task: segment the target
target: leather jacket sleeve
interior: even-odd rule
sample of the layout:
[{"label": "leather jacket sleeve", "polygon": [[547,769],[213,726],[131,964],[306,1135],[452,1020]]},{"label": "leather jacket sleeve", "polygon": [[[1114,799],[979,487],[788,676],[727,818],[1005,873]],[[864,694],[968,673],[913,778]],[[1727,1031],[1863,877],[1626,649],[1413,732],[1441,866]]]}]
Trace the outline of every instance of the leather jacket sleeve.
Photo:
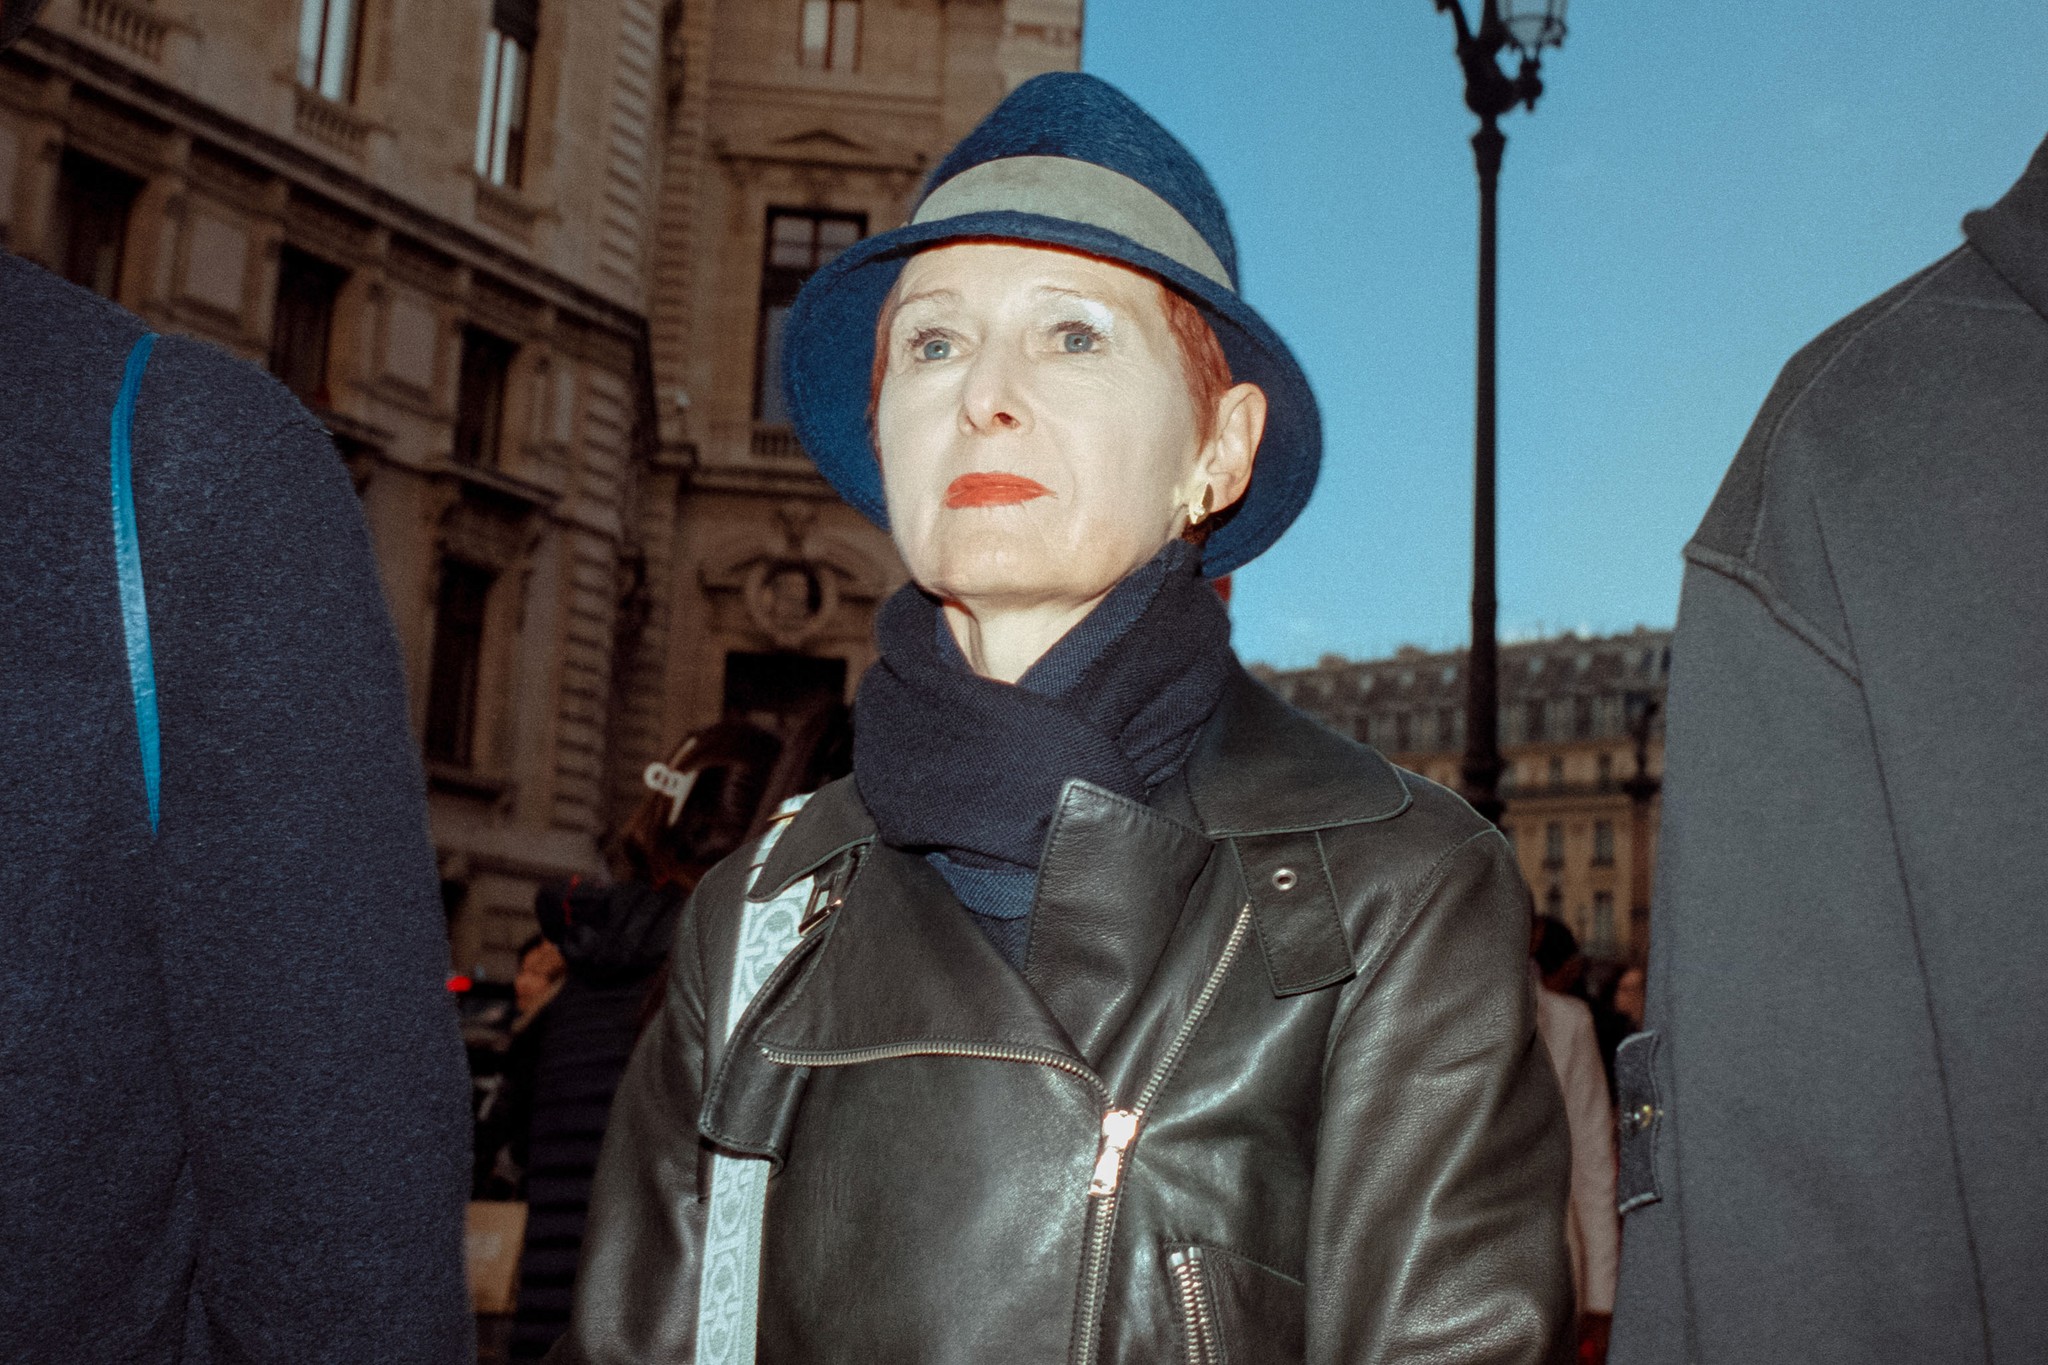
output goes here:
[{"label": "leather jacket sleeve", "polygon": [[592,1192],[571,1326],[546,1358],[547,1365],[638,1365],[695,1359],[697,1275],[707,1210],[705,1172],[709,1157],[694,1127],[707,1074],[705,1044],[708,997],[704,963],[714,950],[704,945],[701,906],[715,896],[737,897],[733,879],[745,877],[745,860],[733,859],[707,877],[679,918],[664,1005],[644,1031],[613,1101]]},{"label": "leather jacket sleeve", "polygon": [[1525,893],[1507,841],[1489,828],[1451,848],[1415,894],[1382,964],[1354,979],[1332,1032],[1311,1209],[1307,1359],[1316,1364],[1533,1365],[1570,1359],[1573,1327],[1564,1222],[1569,1184],[1569,1152],[1559,1090],[1537,1037],[1526,966],[1528,923]]}]

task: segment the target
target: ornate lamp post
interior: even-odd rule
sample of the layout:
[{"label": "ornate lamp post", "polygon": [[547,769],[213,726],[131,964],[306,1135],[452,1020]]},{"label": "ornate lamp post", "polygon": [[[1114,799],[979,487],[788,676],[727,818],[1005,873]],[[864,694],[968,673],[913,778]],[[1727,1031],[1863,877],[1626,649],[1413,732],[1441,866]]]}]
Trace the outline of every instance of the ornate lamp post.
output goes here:
[{"label": "ornate lamp post", "polygon": [[[1497,602],[1495,584],[1495,430],[1496,208],[1498,176],[1506,139],[1497,126],[1499,117],[1521,104],[1533,109],[1544,88],[1539,73],[1541,51],[1564,41],[1566,0],[1480,0],[1481,14],[1476,31],[1469,25],[1460,0],[1434,0],[1437,10],[1451,13],[1456,29],[1458,58],[1466,78],[1465,103],[1482,121],[1472,140],[1479,178],[1480,202],[1475,450],[1474,579],[1471,603],[1472,637],[1468,662],[1466,748],[1462,768],[1466,799],[1486,818],[1497,822],[1503,810],[1497,787],[1503,765],[1498,746]],[[1511,77],[1499,66],[1498,55],[1511,44],[1521,56],[1518,73]]]}]

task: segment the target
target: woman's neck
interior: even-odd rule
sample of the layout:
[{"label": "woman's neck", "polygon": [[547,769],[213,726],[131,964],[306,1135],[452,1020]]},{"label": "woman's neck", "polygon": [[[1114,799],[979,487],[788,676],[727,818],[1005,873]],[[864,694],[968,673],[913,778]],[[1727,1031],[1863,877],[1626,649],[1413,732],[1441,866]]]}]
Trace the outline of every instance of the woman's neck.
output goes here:
[{"label": "woman's neck", "polygon": [[1017,606],[979,602],[972,605],[949,599],[943,602],[944,617],[963,656],[977,675],[1013,685],[1102,601],[1107,592],[1083,603],[1053,602]]}]

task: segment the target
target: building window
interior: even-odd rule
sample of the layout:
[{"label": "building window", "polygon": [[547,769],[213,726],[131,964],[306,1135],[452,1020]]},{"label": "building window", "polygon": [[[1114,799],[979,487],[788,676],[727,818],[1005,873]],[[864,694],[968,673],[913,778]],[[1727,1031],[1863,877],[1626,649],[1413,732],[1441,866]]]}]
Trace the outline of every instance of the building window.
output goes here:
[{"label": "building window", "polygon": [[803,0],[801,29],[800,64],[811,69],[850,71],[855,68],[859,42],[861,11],[860,0]]},{"label": "building window", "polygon": [[130,211],[143,182],[106,164],[68,150],[62,156],[53,211],[52,254],[62,274],[68,281],[112,299],[118,290]]},{"label": "building window", "polygon": [[1612,956],[1618,947],[1614,914],[1614,903],[1612,893],[1599,892],[1594,895],[1592,931],[1592,945],[1596,954],[1602,956]]},{"label": "building window", "polygon": [[1548,888],[1545,898],[1545,911],[1546,915],[1561,922],[1563,918],[1563,896],[1561,888],[1554,884]]},{"label": "building window", "polygon": [[482,92],[479,104],[474,163],[476,173],[491,183],[515,188],[521,183],[528,112],[531,60],[538,38],[538,0],[493,0],[491,24],[485,39]]},{"label": "building window", "polygon": [[1565,857],[1564,827],[1560,822],[1548,822],[1545,827],[1545,853],[1544,866],[1551,868],[1562,867]]},{"label": "building window", "polygon": [[348,102],[354,97],[359,0],[301,0],[297,78],[299,85],[335,102]]},{"label": "building window", "polygon": [[1546,739],[1544,703],[1539,700],[1530,700],[1524,704],[1524,739],[1528,742],[1539,742]]},{"label": "building window", "polygon": [[1613,783],[1613,760],[1610,754],[1603,753],[1597,756],[1597,785],[1599,790],[1604,792],[1612,789]]},{"label": "building window", "polygon": [[1594,841],[1593,854],[1593,864],[1599,866],[1613,866],[1615,859],[1614,828],[1611,821],[1601,820],[1595,822],[1593,836]]},{"label": "building window", "polygon": [[330,407],[326,373],[335,301],[348,273],[343,269],[288,246],[281,250],[268,368],[304,402],[313,407]]},{"label": "building window", "polygon": [[455,430],[452,456],[457,463],[474,466],[490,466],[497,462],[503,429],[503,416],[507,378],[516,349],[514,344],[477,327],[464,328]]},{"label": "building window", "polygon": [[1592,697],[1580,696],[1573,700],[1573,733],[1575,738],[1583,739],[1591,737],[1594,731],[1594,713]]},{"label": "building window", "polygon": [[1353,736],[1360,744],[1370,744],[1372,740],[1372,722],[1369,715],[1360,715],[1353,720]]},{"label": "building window", "polygon": [[1412,743],[1411,720],[1409,713],[1403,712],[1394,716],[1394,748],[1396,752],[1409,752],[1413,747]]},{"label": "building window", "polygon": [[444,560],[437,598],[424,747],[429,759],[461,767],[472,765],[486,609],[495,575],[486,568],[459,560]]},{"label": "building window", "polygon": [[1561,757],[1553,757],[1548,760],[1547,773],[1548,785],[1553,789],[1562,789],[1565,785],[1565,771],[1564,762]]},{"label": "building window", "polygon": [[1436,740],[1438,747],[1445,749],[1455,749],[1460,742],[1458,731],[1458,716],[1454,709],[1447,708],[1438,710],[1436,718]]},{"label": "building window", "polygon": [[765,423],[786,424],[790,419],[782,391],[781,346],[786,317],[801,287],[812,274],[865,235],[865,216],[780,210],[769,211],[761,288],[755,417]]}]

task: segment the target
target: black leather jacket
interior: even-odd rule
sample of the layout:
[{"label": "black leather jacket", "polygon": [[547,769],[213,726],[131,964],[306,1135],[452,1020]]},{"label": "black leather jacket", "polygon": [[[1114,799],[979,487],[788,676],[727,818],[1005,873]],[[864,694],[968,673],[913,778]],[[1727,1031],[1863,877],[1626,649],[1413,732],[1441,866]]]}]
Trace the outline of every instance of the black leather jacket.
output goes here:
[{"label": "black leather jacket", "polygon": [[[1569,1358],[1571,1293],[1563,1232],[1568,1175],[1566,1120],[1532,1022],[1525,895],[1507,843],[1457,798],[1302,717],[1240,672],[1185,767],[1150,806],[1070,783],[1047,840],[1027,970],[1008,968],[924,860],[881,845],[850,781],[823,788],[788,829],[750,889],[744,856],[710,874],[680,922],[669,995],[618,1095],[598,1175],[573,1328],[549,1360],[609,1365],[691,1361],[711,1148],[771,1155],[758,1352],[762,1363],[1051,1362],[1554,1362]],[[843,900],[769,979],[727,1046],[707,1037],[706,1020],[723,1021],[741,897],[766,898],[807,874],[848,875]]]}]

